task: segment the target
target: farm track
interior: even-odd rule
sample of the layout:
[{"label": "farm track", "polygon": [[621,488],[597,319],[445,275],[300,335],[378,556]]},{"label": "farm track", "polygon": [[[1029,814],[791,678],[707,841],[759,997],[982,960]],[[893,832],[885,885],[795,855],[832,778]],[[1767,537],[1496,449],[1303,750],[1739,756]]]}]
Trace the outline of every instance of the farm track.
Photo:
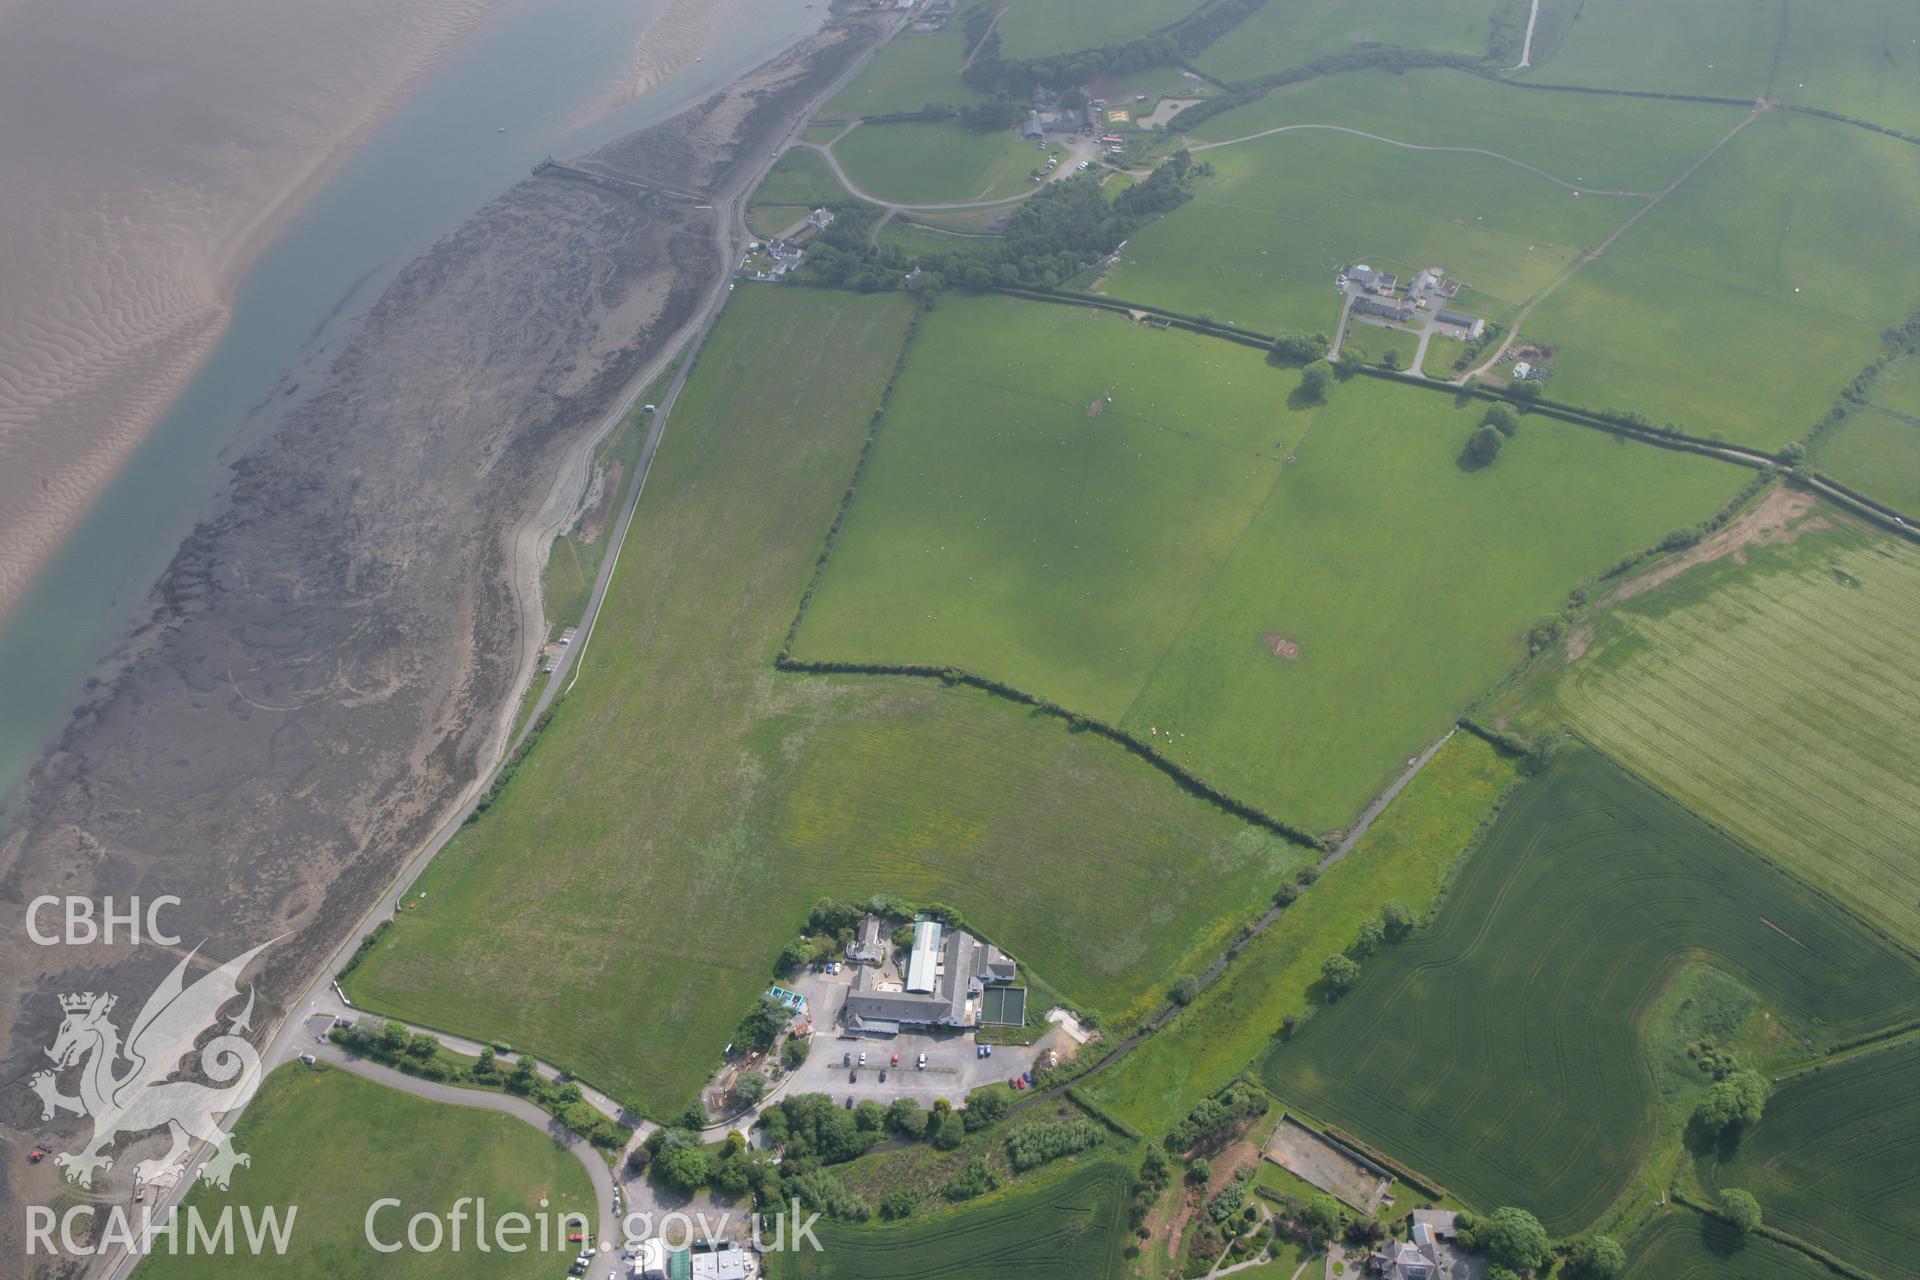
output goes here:
[{"label": "farm track", "polygon": [[1477,155],[1494,159],[1531,173],[1567,190],[1584,195],[1624,197],[1654,200],[1662,193],[1617,189],[1588,188],[1568,181],[1524,161],[1485,148],[1413,143],[1340,125],[1321,123],[1299,123],[1274,127],[1236,138],[1190,145],[1188,151],[1198,153],[1296,131],[1321,131],[1345,134],[1412,151]]},{"label": "farm track", "polygon": [[1596,246],[1586,252],[1535,296],[1525,302],[1508,327],[1507,333],[1498,347],[1483,364],[1453,380],[1456,385],[1464,385],[1471,379],[1481,378],[1493,370],[1518,338],[1525,321],[1537,307],[1588,264],[1604,255],[1608,249],[1639,221],[1685,183],[1730,141],[1768,110],[1765,104],[1759,104],[1666,187],[1648,197],[1645,204]]}]

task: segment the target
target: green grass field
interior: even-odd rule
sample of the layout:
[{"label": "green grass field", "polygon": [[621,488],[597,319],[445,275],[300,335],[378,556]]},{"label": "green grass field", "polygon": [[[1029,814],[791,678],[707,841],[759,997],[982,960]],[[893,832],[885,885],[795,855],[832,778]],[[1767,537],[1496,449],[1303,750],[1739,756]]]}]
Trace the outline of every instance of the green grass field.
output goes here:
[{"label": "green grass field", "polygon": [[[1411,371],[1418,344],[1418,335],[1403,330],[1357,321],[1351,324],[1348,337],[1342,348],[1343,360],[1350,359],[1366,364]],[[1398,363],[1390,363],[1387,358],[1389,351],[1398,356]]]},{"label": "green grass field", "polygon": [[1829,0],[1810,13],[1793,12],[1774,90],[1785,100],[1843,114],[1910,133],[1920,133],[1920,9],[1901,0]]},{"label": "green grass field", "polygon": [[1920,352],[1907,352],[1894,360],[1882,373],[1871,390],[1870,399],[1876,405],[1912,418],[1920,418]]},{"label": "green grass field", "polygon": [[1194,64],[1207,74],[1229,82],[1250,79],[1306,63],[1318,56],[1357,44],[1371,42],[1480,55],[1487,51],[1494,0],[1296,0],[1290,3],[1283,1],[1263,6],[1197,56]]},{"label": "green grass field", "polygon": [[812,207],[849,200],[849,193],[833,174],[824,158],[810,149],[795,147],[784,154],[753,193],[748,206],[748,223],[754,233],[763,236],[775,236],[802,218]]},{"label": "green grass field", "polygon": [[1522,75],[1537,82],[1715,96],[1751,100],[1764,93],[1783,18],[1782,6],[1774,0],[1692,0],[1680,5],[1667,0],[1592,0],[1582,6],[1555,50]]},{"label": "green grass field", "polygon": [[1092,1100],[1144,1133],[1159,1133],[1201,1099],[1216,1091],[1260,1054],[1286,1017],[1310,1014],[1309,991],[1326,956],[1345,948],[1384,901],[1402,900],[1419,916],[1431,911],[1458,858],[1516,774],[1515,766],[1479,739],[1465,733],[1455,735],[1380,816],[1346,859],[1330,868],[1173,1023],[1138,1047],[1122,1063],[1079,1086]]},{"label": "green grass field", "polygon": [[854,185],[878,199],[904,203],[937,203],[995,199],[1017,195],[1034,187],[1029,175],[1045,158],[1034,144],[1011,130],[976,133],[953,121],[862,125],[833,146],[835,153]]},{"label": "green grass field", "polygon": [[[1473,75],[1438,70],[1398,74],[1364,71],[1319,78],[1282,87],[1251,103],[1203,121],[1190,134],[1195,144],[1239,138],[1272,128],[1305,123],[1339,125],[1418,145],[1485,148],[1534,166],[1565,181],[1593,189],[1655,192],[1673,180],[1741,118],[1741,108],[1529,91]],[[1524,118],[1525,128],[1502,128],[1502,121]]]},{"label": "green grass field", "polygon": [[768,1255],[774,1280],[1050,1280],[1055,1277],[1096,1280],[1125,1273],[1121,1252],[1127,1243],[1127,1208],[1134,1171],[1130,1165],[1109,1162],[1086,1165],[1036,1189],[999,1197],[901,1226],[851,1227],[823,1222],[816,1230],[822,1250]]},{"label": "green grass field", "polygon": [[1430,378],[1445,380],[1454,376],[1453,364],[1466,348],[1465,340],[1436,335],[1430,339],[1422,371]]},{"label": "green grass field", "polygon": [[1842,423],[1821,435],[1813,445],[1812,460],[1819,471],[1911,517],[1920,510],[1920,423],[1870,407],[1855,409]]},{"label": "green grass field", "polygon": [[1627,1243],[1628,1267],[1622,1276],[1627,1280],[1832,1280],[1834,1272],[1805,1254],[1763,1238],[1741,1236],[1717,1219],[1682,1208],[1673,1208]]},{"label": "green grass field", "polygon": [[[1326,408],[1291,411],[1283,403],[1295,377],[1248,349],[1175,331],[1157,332],[1109,315],[999,299],[952,299],[931,315],[900,384],[865,479],[795,646],[802,658],[959,665],[1126,726],[1231,793],[1315,829],[1339,828],[1475,695],[1523,656],[1522,633],[1589,573],[1716,509],[1744,478],[1734,468],[1536,419],[1495,468],[1465,473],[1455,458],[1479,417],[1446,397],[1361,379],[1339,387]],[[1274,654],[1287,639],[1300,646],[1296,660]]]},{"label": "green grass field", "polygon": [[407,1218],[420,1211],[443,1216],[461,1196],[485,1197],[491,1219],[514,1211],[532,1216],[575,1211],[597,1221],[591,1183],[576,1157],[521,1119],[483,1110],[430,1103],[339,1070],[290,1064],[268,1076],[235,1128],[235,1146],[252,1156],[251,1165],[236,1172],[228,1193],[196,1185],[186,1200],[203,1215],[218,1215],[225,1206],[287,1209],[297,1205],[287,1252],[223,1256],[151,1255],[136,1271],[141,1280],[217,1280],[222,1277],[436,1278],[525,1276],[534,1263],[558,1275],[575,1251],[560,1230],[551,1237],[557,1248],[547,1255],[476,1251],[469,1227],[463,1251],[377,1253],[366,1241],[364,1223],[372,1202],[390,1196],[404,1202],[375,1219],[382,1241],[403,1240]]},{"label": "green grass field", "polygon": [[[1344,266],[1358,261],[1407,274],[1437,264],[1499,304],[1488,316],[1496,319],[1544,286],[1643,204],[1635,198],[1581,197],[1525,169],[1482,155],[1414,151],[1347,134],[1309,128],[1199,153],[1218,174],[1195,182],[1191,201],[1132,235],[1106,288],[1114,297],[1152,303],[1269,332],[1284,328],[1332,330],[1341,307],[1334,274]],[[1387,191],[1419,192],[1417,198],[1381,198]]]},{"label": "green grass field", "polygon": [[1798,517],[1791,545],[1748,545],[1743,566],[1728,558],[1697,567],[1601,615],[1578,661],[1541,670],[1535,683],[1500,704],[1524,723],[1568,722],[1630,767],[1809,881],[1849,901],[1912,945],[1920,941],[1920,751],[1910,730],[1920,709],[1920,685],[1907,636],[1920,610],[1920,551],[1822,509]]},{"label": "green grass field", "polygon": [[996,29],[1002,37],[1004,58],[1027,58],[1119,44],[1182,19],[1200,7],[1200,0],[1016,0],[993,7],[1004,9]]},{"label": "green grass field", "polygon": [[1431,927],[1366,962],[1358,985],[1268,1055],[1261,1072],[1275,1094],[1395,1155],[1481,1208],[1520,1203],[1557,1234],[1587,1226],[1606,1208],[1649,1154],[1658,1119],[1639,1027],[1660,989],[1685,964],[1703,962],[1740,975],[1812,1049],[1910,1019],[1920,1012],[1920,967],[1861,925],[1586,748],[1570,747],[1508,804]]},{"label": "green grass field", "polygon": [[816,113],[821,120],[844,119],[917,111],[934,102],[963,108],[984,98],[960,77],[967,42],[960,26],[956,23],[932,33],[901,32],[878,53],[858,77]]},{"label": "green grass field", "polygon": [[1541,305],[1523,326],[1524,337],[1560,347],[1547,394],[1565,402],[1633,409],[1658,422],[1675,421],[1696,434],[1716,432],[1741,443],[1774,449],[1806,433],[1860,368],[1880,354],[1880,330],[1904,321],[1920,303],[1920,263],[1908,251],[1912,209],[1920,199],[1920,148],[1830,122],[1775,112],[1752,123],[1668,199]]},{"label": "green grass field", "polygon": [[739,292],[702,355],[667,432],[579,681],[500,801],[435,859],[399,921],[350,979],[356,1003],[433,1025],[523,1045],[656,1116],[678,1111],[696,1091],[815,898],[890,892],[949,903],[1067,997],[1119,1022],[1152,1007],[1175,975],[1204,964],[1298,864],[1299,852],[1195,799],[1112,745],[993,697],[913,679],[781,677],[771,667],[860,449],[913,308],[905,295],[871,298],[794,288]]},{"label": "green grass field", "polygon": [[1766,1222],[1888,1280],[1911,1280],[1920,1273],[1920,1204],[1913,1194],[1920,1166],[1920,1042],[1911,1039],[1898,1047],[1871,1052],[1795,1076],[1779,1086],[1763,1117],[1731,1153],[1718,1152],[1696,1161],[1696,1171],[1712,1195],[1725,1187],[1745,1188],[1759,1200]]}]

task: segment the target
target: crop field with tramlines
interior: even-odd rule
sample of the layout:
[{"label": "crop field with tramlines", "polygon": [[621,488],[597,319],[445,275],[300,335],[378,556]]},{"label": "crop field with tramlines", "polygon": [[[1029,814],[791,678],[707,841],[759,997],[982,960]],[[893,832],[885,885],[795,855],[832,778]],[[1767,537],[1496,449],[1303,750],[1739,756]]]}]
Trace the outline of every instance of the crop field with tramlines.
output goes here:
[{"label": "crop field with tramlines", "polygon": [[1635,1237],[1628,1246],[1629,1264],[1623,1280],[1833,1280],[1835,1273],[1809,1256],[1764,1238],[1743,1237],[1717,1218],[1677,1207]]},{"label": "crop field with tramlines", "polygon": [[1920,1277],[1920,1040],[1793,1076],[1778,1087],[1761,1120],[1732,1151],[1711,1153],[1696,1162],[1696,1172],[1709,1190],[1737,1186],[1755,1194],[1770,1224],[1888,1280]]},{"label": "crop field with tramlines", "polygon": [[1651,1150],[1658,1112],[1638,1031],[1654,999],[1682,966],[1703,961],[1739,975],[1811,1051],[1920,1016],[1920,966],[1847,914],[1776,871],[1589,749],[1571,746],[1511,801],[1465,869],[1433,926],[1365,961],[1358,984],[1268,1055],[1262,1075],[1275,1094],[1430,1174],[1472,1204],[1527,1206],[1556,1234],[1583,1228],[1607,1207]]},{"label": "crop field with tramlines", "polygon": [[856,1229],[829,1223],[816,1228],[822,1250],[769,1255],[774,1280],[1051,1280],[1055,1277],[1095,1280],[1119,1274],[1133,1169],[1118,1163],[1087,1165],[1042,1188],[903,1226]]},{"label": "crop field with tramlines", "polygon": [[1911,944],[1920,943],[1920,737],[1920,668],[1914,661],[1913,621],[1920,616],[1920,549],[1820,507],[1805,495],[1782,490],[1715,544],[1722,556],[1657,582],[1665,568],[1623,589],[1627,596],[1572,638],[1580,656],[1540,675],[1537,687],[1502,704],[1524,723],[1564,721],[1646,778],[1810,881],[1849,902]]}]

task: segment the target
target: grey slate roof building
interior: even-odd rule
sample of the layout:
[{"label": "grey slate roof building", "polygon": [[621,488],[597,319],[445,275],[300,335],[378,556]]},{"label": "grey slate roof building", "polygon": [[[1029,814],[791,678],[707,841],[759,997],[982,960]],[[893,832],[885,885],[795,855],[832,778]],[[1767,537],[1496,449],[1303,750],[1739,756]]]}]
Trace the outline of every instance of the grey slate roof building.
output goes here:
[{"label": "grey slate roof building", "polygon": [[1397,299],[1362,296],[1354,299],[1353,310],[1362,314],[1372,315],[1403,322],[1413,319],[1417,309],[1410,303]]},{"label": "grey slate roof building", "polygon": [[884,960],[886,948],[880,918],[871,912],[862,918],[854,939],[846,948],[846,955],[849,961],[863,964],[878,965]]},{"label": "grey slate roof building", "polygon": [[974,1024],[968,1006],[988,985],[1014,981],[1017,971],[1015,962],[993,945],[982,943],[964,930],[942,930],[937,922],[923,921],[916,925],[914,952],[908,960],[906,989],[881,990],[878,969],[864,966],[856,971],[843,1011],[847,1029],[855,1034],[881,1036],[896,1035],[902,1026],[969,1027]]},{"label": "grey slate roof building", "polygon": [[1469,337],[1478,338],[1484,331],[1485,319],[1449,309],[1443,309],[1437,313],[1436,319],[1442,323],[1456,326],[1467,331]]}]

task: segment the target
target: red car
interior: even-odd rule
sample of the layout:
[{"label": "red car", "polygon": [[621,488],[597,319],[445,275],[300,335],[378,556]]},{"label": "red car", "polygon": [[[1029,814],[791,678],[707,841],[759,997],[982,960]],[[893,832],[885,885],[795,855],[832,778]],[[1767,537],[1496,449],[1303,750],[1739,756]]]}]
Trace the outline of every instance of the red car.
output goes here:
[{"label": "red car", "polygon": [[37,1147],[30,1152],[29,1159],[30,1163],[36,1164],[42,1161],[49,1152],[45,1149]]}]

